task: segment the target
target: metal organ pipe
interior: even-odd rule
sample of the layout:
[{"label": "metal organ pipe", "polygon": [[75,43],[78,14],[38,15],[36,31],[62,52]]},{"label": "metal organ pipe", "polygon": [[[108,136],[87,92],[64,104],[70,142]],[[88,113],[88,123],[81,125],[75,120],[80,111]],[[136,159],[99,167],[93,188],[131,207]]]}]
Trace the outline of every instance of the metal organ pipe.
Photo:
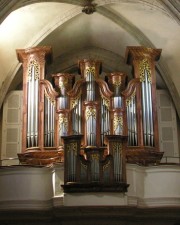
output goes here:
[{"label": "metal organ pipe", "polygon": [[27,89],[28,87],[27,94],[27,100],[28,104],[27,109],[28,114],[27,119],[27,146],[28,148],[33,147],[37,147],[38,145],[38,98],[39,80],[36,73],[35,68],[35,66],[37,66],[35,61],[32,61],[29,67],[28,82]]},{"label": "metal organ pipe", "polygon": [[147,93],[147,97],[148,109],[147,107],[148,113],[149,122],[148,133],[148,146],[153,146],[153,124],[152,109],[152,103],[151,88],[151,83],[150,78],[151,80],[150,76],[148,79],[148,73],[146,69],[145,71],[145,76],[146,80],[145,78]]},{"label": "metal organ pipe", "polygon": [[153,124],[152,107],[152,100],[151,85],[150,78],[148,78],[148,70],[147,72],[145,68],[144,73],[144,78],[142,81],[142,99],[143,117],[143,125],[144,131],[143,129],[144,137],[144,144],[147,146],[153,146],[154,139]]},{"label": "metal organ pipe", "polygon": [[109,112],[109,110],[106,105],[105,101],[102,97],[101,102],[101,144],[103,147],[104,143],[104,136],[109,134],[110,130]]},{"label": "metal organ pipe", "polygon": [[35,115],[34,119],[35,123],[35,146],[38,146],[38,100],[39,100],[38,96],[39,90],[38,91],[39,87],[39,81],[38,77],[35,77],[35,94],[34,92],[35,98]]},{"label": "metal organ pipe", "polygon": [[54,132],[55,134],[54,127],[54,121],[55,123],[54,119],[55,107],[54,103],[49,97],[45,95],[45,117],[44,115],[45,125],[44,137],[45,141],[45,147],[53,147],[54,145]]},{"label": "metal organ pipe", "polygon": [[78,107],[79,111],[78,118],[78,132],[80,135],[81,131],[81,116],[82,118],[81,111],[81,97],[78,102]]},{"label": "metal organ pipe", "polygon": [[146,101],[145,97],[146,93],[144,81],[142,81],[142,105],[143,111],[142,109],[143,113],[143,126],[144,140],[144,144],[147,145],[147,131],[146,116],[146,109],[145,111],[146,107]]},{"label": "metal organ pipe", "polygon": [[96,152],[96,154],[93,153],[91,156],[91,178],[93,182],[95,182],[99,181],[99,156]]},{"label": "metal organ pipe", "polygon": [[122,148],[120,144],[116,142],[114,142],[113,145],[113,150],[114,166],[114,178],[116,182],[120,182],[121,181],[122,167],[121,149],[122,151],[121,147]]},{"label": "metal organ pipe", "polygon": [[48,146],[48,140],[47,136],[48,130],[48,122],[47,124],[48,118],[48,106],[47,102],[48,100],[45,96],[45,101],[44,99],[45,103],[44,102],[45,106],[44,111],[45,111],[44,116],[44,122],[45,120],[44,127],[44,142],[45,146]]},{"label": "metal organ pipe", "polygon": [[28,77],[28,85],[27,96],[28,94],[27,98],[28,96],[27,112],[27,147],[31,147],[31,137],[30,139],[31,132],[31,128],[30,123],[31,125],[31,119],[30,121],[31,117],[30,115],[31,109],[31,94],[30,96],[31,90],[31,83],[32,77],[30,74]]},{"label": "metal organ pipe", "polygon": [[51,119],[50,134],[50,146],[53,146],[54,138],[54,128],[53,130],[54,124],[54,107],[51,101],[50,105],[50,109]]},{"label": "metal organ pipe", "polygon": [[35,111],[34,102],[34,66],[32,66],[32,70],[31,75],[32,75],[31,88],[31,106],[30,119],[31,123],[30,121],[31,125],[31,147],[34,147],[34,109]]},{"label": "metal organ pipe", "polygon": [[[87,145],[90,146],[96,146],[96,109],[93,107],[87,107],[86,109],[87,119],[86,123],[87,123],[86,129],[87,137]],[[86,78],[87,86],[87,94],[86,99],[88,102],[92,102],[95,101],[95,83],[93,74],[90,70],[90,72],[87,72]]]},{"label": "metal organ pipe", "polygon": [[82,117],[81,113],[82,115],[81,110],[81,96],[80,96],[75,100],[75,104],[73,105],[72,114],[72,120],[73,134],[80,134],[81,132],[81,115]]},{"label": "metal organ pipe", "polygon": [[137,144],[137,127],[136,120],[137,122],[136,117],[136,105],[135,96],[133,99],[133,111],[134,119],[133,117],[134,121],[134,146],[138,145]]},{"label": "metal organ pipe", "polygon": [[50,144],[50,117],[51,115],[49,113],[50,106],[50,102],[48,98],[47,101],[47,148]]},{"label": "metal organ pipe", "polygon": [[130,128],[130,116],[129,103],[127,106],[127,119],[128,133],[128,145],[131,145],[131,141]]},{"label": "metal organ pipe", "polygon": [[149,99],[150,101],[149,100],[150,104],[150,120],[151,134],[151,146],[154,146],[154,131],[153,122],[153,118],[152,103],[152,93],[151,82],[148,82]]},{"label": "metal organ pipe", "polygon": [[137,146],[138,142],[137,144],[137,127],[136,110],[136,100],[135,93],[137,92],[133,91],[135,92],[130,96],[126,102],[127,112],[128,134],[128,145],[131,146]]},{"label": "metal organ pipe", "polygon": [[145,90],[146,96],[145,94],[146,100],[146,110],[145,108],[146,113],[147,125],[147,146],[151,145],[150,144],[150,118],[149,114],[150,116],[149,106],[150,102],[149,101],[148,84],[147,79],[147,74],[145,71],[145,88],[146,92]]}]

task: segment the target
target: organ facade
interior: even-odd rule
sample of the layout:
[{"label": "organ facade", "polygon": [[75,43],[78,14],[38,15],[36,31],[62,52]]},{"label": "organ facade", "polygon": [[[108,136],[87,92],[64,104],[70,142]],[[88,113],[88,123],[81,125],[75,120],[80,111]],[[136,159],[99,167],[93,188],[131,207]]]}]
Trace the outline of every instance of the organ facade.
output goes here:
[{"label": "organ facade", "polygon": [[73,74],[63,73],[52,74],[53,84],[49,81],[45,79],[45,69],[46,65],[51,59],[52,54],[51,47],[39,47],[17,50],[17,55],[19,60],[23,66],[23,91],[24,95],[23,106],[23,119],[22,146],[23,152],[17,156],[22,164],[37,165],[47,165],[55,163],[64,163],[64,185],[62,185],[65,192],[104,191],[115,191],[126,192],[128,187],[126,180],[126,162],[146,165],[159,163],[163,154],[159,149],[156,103],[156,89],[155,62],[160,58],[161,50],[157,49],[152,49],[139,46],[137,47],[127,47],[126,54],[126,60],[128,64],[132,65],[133,71],[133,79],[129,80],[126,74],[122,72],[114,72],[101,76],[102,61],[90,59],[79,60],[78,65],[78,69],[80,78]]}]

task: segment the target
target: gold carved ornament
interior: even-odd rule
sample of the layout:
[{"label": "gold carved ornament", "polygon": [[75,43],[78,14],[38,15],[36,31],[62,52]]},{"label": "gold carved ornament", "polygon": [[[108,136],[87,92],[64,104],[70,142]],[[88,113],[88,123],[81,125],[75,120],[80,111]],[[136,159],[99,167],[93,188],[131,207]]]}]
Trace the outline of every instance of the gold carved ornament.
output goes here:
[{"label": "gold carved ornament", "polygon": [[39,65],[36,60],[31,60],[28,67],[28,80],[30,81],[32,78],[32,67],[34,67],[34,78],[35,80],[39,80],[40,78],[40,72]]},{"label": "gold carved ornament", "polygon": [[131,103],[135,97],[136,93],[136,88],[133,93],[132,92],[131,96],[129,96],[126,100],[126,107],[128,107]]},{"label": "gold carved ornament", "polygon": [[75,142],[73,143],[67,144],[67,151],[68,153],[73,151],[75,156],[77,156],[77,143]]},{"label": "gold carved ornament", "polygon": [[122,129],[123,125],[123,120],[122,116],[114,115],[113,123],[114,125],[114,130],[115,132],[119,124]]},{"label": "gold carved ornament", "polygon": [[116,87],[120,87],[122,82],[120,81],[122,80],[115,80],[114,82],[113,80],[113,85]]},{"label": "gold carved ornament", "polygon": [[64,88],[68,86],[68,78],[66,77],[65,76],[63,81],[61,80],[59,80],[59,87],[60,89]]},{"label": "gold carved ornament", "polygon": [[45,91],[45,96],[48,100],[49,101],[51,102],[54,107],[56,105],[56,101],[55,98],[49,96],[46,90]]},{"label": "gold carved ornament", "polygon": [[68,130],[68,118],[63,114],[59,114],[59,127],[61,131],[61,125],[64,124],[66,130]]},{"label": "gold carved ornament", "polygon": [[77,106],[80,98],[81,96],[81,90],[75,99],[74,97],[71,101],[71,107],[74,108],[76,107],[74,106]]},{"label": "gold carved ornament", "polygon": [[112,147],[113,154],[117,152],[119,152],[121,155],[122,151],[122,143],[117,142],[113,142]]},{"label": "gold carved ornament", "polygon": [[82,167],[86,170],[87,170],[87,165],[86,165],[81,162],[80,162]]},{"label": "gold carved ornament", "polygon": [[108,110],[110,107],[110,100],[104,96],[103,97],[102,93],[100,93],[102,100],[103,98],[103,103],[107,108]]},{"label": "gold carved ornament", "polygon": [[88,118],[92,116],[96,121],[96,109],[92,108],[87,108],[86,111],[86,120],[90,119]]},{"label": "gold carved ornament", "polygon": [[145,80],[145,72],[146,70],[148,82],[152,83],[150,82],[152,82],[151,73],[151,69],[149,63],[147,59],[142,59],[144,60],[140,61],[139,65],[140,75],[140,82],[144,82]]},{"label": "gold carved ornament", "polygon": [[91,154],[92,161],[93,160],[99,160],[99,154]]},{"label": "gold carved ornament", "polygon": [[95,67],[91,66],[93,67],[87,67],[86,70],[86,77],[90,72],[95,78]]},{"label": "gold carved ornament", "polygon": [[111,164],[110,159],[103,167],[103,171],[105,171]]}]

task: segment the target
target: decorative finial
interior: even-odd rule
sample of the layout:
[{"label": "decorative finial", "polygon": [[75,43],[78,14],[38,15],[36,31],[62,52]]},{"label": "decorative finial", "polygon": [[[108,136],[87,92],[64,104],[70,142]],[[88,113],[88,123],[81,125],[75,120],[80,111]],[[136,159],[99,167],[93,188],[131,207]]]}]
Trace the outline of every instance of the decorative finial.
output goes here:
[{"label": "decorative finial", "polygon": [[89,15],[94,13],[96,11],[95,6],[97,5],[93,3],[92,4],[93,0],[86,0],[86,4],[85,2],[83,9],[82,8],[82,12]]}]

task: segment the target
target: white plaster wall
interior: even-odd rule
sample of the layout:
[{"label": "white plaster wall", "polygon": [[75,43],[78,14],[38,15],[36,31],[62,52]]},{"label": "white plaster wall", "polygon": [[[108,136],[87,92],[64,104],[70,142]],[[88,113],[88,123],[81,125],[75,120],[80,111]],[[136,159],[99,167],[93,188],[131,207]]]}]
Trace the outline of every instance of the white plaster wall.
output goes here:
[{"label": "white plaster wall", "polygon": [[14,209],[12,208],[21,209],[43,209],[61,206],[90,206],[94,205],[103,206],[107,205],[114,206],[120,205],[123,206],[127,205],[141,207],[160,207],[173,206],[175,207],[180,206],[180,166],[170,165],[166,165],[146,167],[140,167],[142,166],[127,164],[127,183],[130,184],[127,193],[78,193],[64,194],[61,185],[63,184],[64,170],[63,164],[55,165],[53,168],[39,167],[11,166],[13,167],[0,167],[0,209]]},{"label": "white plaster wall", "polygon": [[79,193],[75,193],[67,194],[67,192],[64,196],[64,206],[126,206],[127,204],[127,198],[126,194],[122,193],[98,192],[100,193],[95,192],[97,193],[82,193],[84,194]]},{"label": "white plaster wall", "polygon": [[135,205],[144,207],[167,206],[180,206],[180,170],[180,166],[176,165],[166,165],[146,167],[141,167],[137,165],[132,165],[128,164],[127,167],[127,183],[130,184],[127,195],[128,195],[128,205]]},{"label": "white plaster wall", "polygon": [[43,168],[28,167],[18,166],[12,167],[1,167],[0,172],[0,208],[15,208],[13,207],[22,208],[46,208],[52,206],[53,191],[52,174],[52,169],[43,167]]}]

